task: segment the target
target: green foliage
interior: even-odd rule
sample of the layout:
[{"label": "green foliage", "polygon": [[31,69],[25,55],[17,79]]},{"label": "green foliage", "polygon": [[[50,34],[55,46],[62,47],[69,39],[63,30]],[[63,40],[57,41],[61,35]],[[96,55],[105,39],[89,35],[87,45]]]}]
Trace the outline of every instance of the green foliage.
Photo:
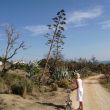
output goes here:
[{"label": "green foliage", "polygon": [[85,59],[87,58],[81,58],[74,60],[66,60],[63,58],[59,60],[57,60],[57,62],[55,66],[53,66],[53,64],[55,61],[55,57],[53,56],[52,55],[48,62],[48,64],[49,70],[48,70],[50,74],[50,78],[54,79],[55,80],[59,80],[64,78],[69,79],[75,78],[74,77],[74,71],[78,71],[82,76],[82,77],[86,77],[90,75],[94,75],[94,73],[100,73],[98,72],[102,71],[102,66],[101,68],[100,64],[98,64],[96,59],[95,58],[95,57],[90,59],[90,60]]},{"label": "green foliage", "polygon": [[29,64],[27,66],[26,70],[28,73],[30,78],[34,76],[34,75],[38,75],[40,73],[39,62],[37,61],[33,62],[29,62]]},{"label": "green foliage", "polygon": [[17,69],[26,70],[28,65],[26,64],[21,63],[17,62],[19,63],[13,64],[13,68],[11,69]]},{"label": "green foliage", "polygon": [[18,63],[14,64],[13,69],[14,71],[14,69],[18,69],[26,71],[28,73],[28,77],[30,77],[30,78],[35,75],[38,75],[40,73],[39,62],[37,61],[31,62],[31,60],[28,64]]},{"label": "green foliage", "polygon": [[56,68],[55,72],[53,74],[53,79],[58,80],[66,78],[69,78],[69,73],[67,69],[68,68],[63,67],[61,68]]}]

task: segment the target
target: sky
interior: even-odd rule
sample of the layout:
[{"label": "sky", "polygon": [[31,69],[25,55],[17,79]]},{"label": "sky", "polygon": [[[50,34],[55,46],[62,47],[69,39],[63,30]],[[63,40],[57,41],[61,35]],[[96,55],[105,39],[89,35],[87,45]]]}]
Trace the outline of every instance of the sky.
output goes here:
[{"label": "sky", "polygon": [[0,0],[0,55],[1,57],[4,53],[4,49],[6,48],[6,36],[5,29],[4,27],[8,24],[13,25],[16,30],[16,31],[20,33],[20,39],[21,41],[25,41],[25,44],[27,49],[23,51],[21,49],[13,59],[18,60],[22,59],[27,61],[32,60],[40,59],[44,58],[48,51],[49,47],[44,44],[48,41],[47,40],[44,36],[49,31],[47,27],[48,24],[52,24],[53,22],[51,18],[55,17],[57,12],[63,9],[65,10],[67,19],[64,34],[66,37],[64,40],[65,44],[62,53],[66,59],[71,59],[78,58],[80,57],[89,59],[93,56],[95,56],[97,60],[103,61],[104,60],[110,60],[110,12],[109,14],[110,6],[110,0]]}]

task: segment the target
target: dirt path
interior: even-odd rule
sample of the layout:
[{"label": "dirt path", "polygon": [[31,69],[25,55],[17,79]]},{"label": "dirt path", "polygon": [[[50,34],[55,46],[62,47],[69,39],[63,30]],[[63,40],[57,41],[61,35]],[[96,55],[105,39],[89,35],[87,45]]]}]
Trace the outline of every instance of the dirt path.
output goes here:
[{"label": "dirt path", "polygon": [[[102,76],[100,75],[96,75],[98,76],[93,76],[88,78],[84,80],[84,110],[110,110],[110,93],[105,90],[105,88],[104,88],[99,84],[98,79]],[[75,90],[72,94],[72,96],[71,96],[73,100],[73,105],[76,109],[78,106],[78,104],[75,99]]]}]

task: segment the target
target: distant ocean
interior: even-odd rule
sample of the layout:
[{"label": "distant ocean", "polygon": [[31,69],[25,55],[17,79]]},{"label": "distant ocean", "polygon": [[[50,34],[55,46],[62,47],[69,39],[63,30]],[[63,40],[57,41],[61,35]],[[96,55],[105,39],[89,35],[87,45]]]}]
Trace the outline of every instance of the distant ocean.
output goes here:
[{"label": "distant ocean", "polygon": [[99,61],[98,63],[106,64],[110,64],[110,61]]}]

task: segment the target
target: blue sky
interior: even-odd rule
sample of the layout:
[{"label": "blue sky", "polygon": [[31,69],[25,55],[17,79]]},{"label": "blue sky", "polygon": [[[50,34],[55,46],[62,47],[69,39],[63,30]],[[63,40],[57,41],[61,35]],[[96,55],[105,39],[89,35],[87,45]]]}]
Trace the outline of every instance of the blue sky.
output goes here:
[{"label": "blue sky", "polygon": [[66,36],[64,48],[65,49],[61,52],[63,53],[65,58],[72,59],[81,57],[89,59],[93,56],[94,56],[99,60],[110,60],[110,12],[109,14],[110,6],[110,0],[0,0],[0,47],[1,47],[0,51],[0,55],[3,55],[5,46],[6,46],[6,39],[5,34],[3,30],[4,25],[9,24],[13,24],[17,31],[21,33],[21,40],[25,41],[25,43],[28,49],[24,51],[20,51],[14,58],[15,59],[32,60],[36,59],[40,59],[44,57],[47,54],[48,48],[45,44],[47,40],[44,36],[48,31],[46,24],[47,25],[52,23],[52,22],[51,18],[55,17],[55,15],[59,10],[64,9],[66,12],[67,16],[67,20],[66,29],[64,33]]}]

